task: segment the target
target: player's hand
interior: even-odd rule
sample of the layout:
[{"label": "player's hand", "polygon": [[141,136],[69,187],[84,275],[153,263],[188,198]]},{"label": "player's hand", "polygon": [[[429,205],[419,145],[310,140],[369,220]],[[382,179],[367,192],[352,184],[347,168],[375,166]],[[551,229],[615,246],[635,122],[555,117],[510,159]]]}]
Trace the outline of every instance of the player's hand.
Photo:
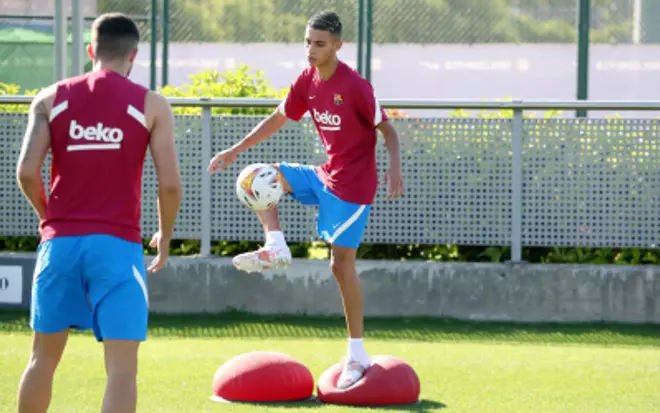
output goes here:
[{"label": "player's hand", "polygon": [[402,178],[401,169],[397,167],[389,169],[385,176],[384,183],[388,183],[388,194],[387,199],[395,199],[403,195],[404,189],[403,179]]},{"label": "player's hand", "polygon": [[224,169],[235,161],[239,154],[239,151],[233,148],[228,149],[217,153],[212,159],[208,167],[208,172],[213,173],[219,170],[223,170]]},{"label": "player's hand", "polygon": [[170,242],[168,238],[163,237],[159,231],[154,234],[149,244],[150,248],[157,248],[157,255],[152,261],[149,267],[147,271],[156,272],[163,268],[166,264],[167,260],[169,256],[169,250]]}]

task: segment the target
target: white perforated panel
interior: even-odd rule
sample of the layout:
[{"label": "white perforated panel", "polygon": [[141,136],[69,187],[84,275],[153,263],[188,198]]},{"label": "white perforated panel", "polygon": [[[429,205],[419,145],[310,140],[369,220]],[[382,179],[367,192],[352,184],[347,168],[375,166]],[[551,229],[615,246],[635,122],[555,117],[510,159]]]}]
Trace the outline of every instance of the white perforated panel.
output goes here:
[{"label": "white perforated panel", "polygon": [[[647,247],[657,246],[660,229],[658,206],[660,199],[659,157],[657,140],[660,130],[660,120],[555,119],[526,119],[523,146],[522,238],[525,246],[580,246]],[[409,118],[393,120],[401,135],[403,168],[406,190],[405,197],[394,201],[386,200],[387,185],[380,186],[363,242],[483,245],[511,245],[512,125],[510,119]],[[295,162],[317,165],[325,161],[325,154],[313,124],[307,117],[299,123],[290,122],[274,137],[242,154],[235,164],[211,177],[211,239],[263,241],[262,229],[255,214],[239,203],[235,191],[235,180],[241,168],[253,162]],[[184,186],[184,197],[175,229],[175,237],[181,239],[200,239],[202,230],[202,178],[213,153],[231,146],[244,137],[262,120],[263,116],[219,116],[212,118],[212,152],[202,155],[202,116],[176,116],[178,154]],[[0,113],[0,180],[2,219],[0,223],[0,235],[37,235],[37,219],[15,182],[15,166],[27,120],[26,114]],[[308,241],[316,238],[315,223],[317,208],[300,205],[287,197],[281,205],[280,219],[289,241]],[[157,181],[150,154],[144,168],[143,235],[148,239],[157,228]],[[378,167],[381,179],[387,169],[388,155],[381,135],[378,144]],[[48,185],[49,157],[43,170],[44,182]]]},{"label": "white perforated panel", "polygon": [[[15,166],[20,150],[21,141],[27,124],[27,114],[0,113],[0,188],[3,194],[1,203],[3,211],[3,218],[0,222],[0,235],[21,235],[26,236],[37,235],[38,221],[31,207],[16,184]],[[201,187],[200,176],[204,167],[201,151],[201,116],[178,116],[177,121],[176,142],[184,191],[184,197],[175,228],[175,238],[184,239],[199,239],[201,230]],[[157,203],[157,179],[154,166],[148,149],[143,173],[142,236],[149,239],[158,228]],[[47,194],[49,185],[50,153],[44,165],[42,174]]]},{"label": "white perforated panel", "polygon": [[[183,197],[175,225],[174,239],[201,239],[201,200],[202,192],[201,179],[202,173],[206,173],[206,164],[208,160],[202,158],[202,125],[201,116],[189,115],[181,115],[176,117],[176,145],[183,190]],[[157,178],[155,168],[149,151],[148,150],[143,175],[142,230],[143,237],[149,238],[158,230],[157,195]]]},{"label": "white perforated panel", "polygon": [[[412,243],[435,244],[453,243],[465,245],[508,245],[510,241],[511,203],[510,198],[511,176],[511,120],[449,119],[395,119],[393,120],[401,138],[403,171],[406,189],[405,196],[395,201],[387,200],[387,185],[381,185],[365,235],[365,242],[382,243]],[[389,158],[381,134],[378,147],[378,166],[381,177],[386,173]]]},{"label": "white perforated panel", "polygon": [[657,247],[660,235],[660,159],[658,139],[660,135],[660,122],[656,120],[605,120],[564,119],[534,120],[525,120],[525,132],[523,156],[523,245],[540,246]]},{"label": "white perforated panel", "polygon": [[[28,119],[27,113],[6,113],[0,112],[0,194],[0,208],[2,216],[0,220],[0,236],[32,236],[38,234],[38,220],[31,206],[20,190],[16,178],[16,168],[19,154]],[[50,162],[50,153],[42,170],[42,174],[47,194],[48,189]]]}]

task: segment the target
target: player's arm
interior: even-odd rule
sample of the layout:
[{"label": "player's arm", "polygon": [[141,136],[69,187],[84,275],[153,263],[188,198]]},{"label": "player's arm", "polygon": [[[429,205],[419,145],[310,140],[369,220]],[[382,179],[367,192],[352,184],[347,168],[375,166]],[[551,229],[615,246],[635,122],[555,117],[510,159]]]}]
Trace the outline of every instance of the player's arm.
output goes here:
[{"label": "player's arm", "polygon": [[251,132],[240,141],[231,147],[216,154],[211,160],[207,169],[211,173],[224,169],[235,161],[240,153],[266,140],[271,137],[284,126],[288,119],[299,121],[307,110],[307,104],[302,91],[305,87],[305,78],[302,74],[292,85],[286,97],[277,108],[277,109],[253,128]]},{"label": "player's arm", "polygon": [[389,154],[389,168],[385,178],[389,185],[388,198],[393,199],[399,197],[403,192],[403,186],[400,144],[399,134],[390,121],[375,96],[373,89],[369,83],[366,82],[361,84],[359,88],[356,88],[358,94],[356,97],[358,111],[365,121],[369,123],[383,134],[385,145]]},{"label": "player's arm", "polygon": [[175,132],[174,119],[170,104],[164,97],[150,91],[147,97],[145,111],[148,118],[151,118],[150,127],[151,136],[150,141],[150,150],[157,174],[158,184],[158,208],[160,236],[169,242],[172,236],[175,222],[182,198],[182,186],[174,138]]},{"label": "player's arm", "polygon": [[403,185],[401,161],[400,141],[399,136],[397,131],[389,120],[385,120],[378,124],[377,129],[383,134],[385,145],[389,154],[389,169],[386,178],[389,184],[388,199],[394,199],[402,195],[404,190]]},{"label": "player's arm", "polygon": [[397,167],[400,172],[401,168],[400,138],[398,132],[389,120],[385,120],[377,125],[377,129],[382,133],[386,147],[388,151],[390,159],[390,168]]},{"label": "player's arm", "polygon": [[42,167],[50,146],[51,139],[49,125],[49,115],[55,95],[55,89],[51,87],[43,90],[37,94],[30,105],[28,123],[23,139],[16,170],[16,178],[23,193],[32,206],[40,221],[46,219],[47,213],[47,202],[41,172]]}]

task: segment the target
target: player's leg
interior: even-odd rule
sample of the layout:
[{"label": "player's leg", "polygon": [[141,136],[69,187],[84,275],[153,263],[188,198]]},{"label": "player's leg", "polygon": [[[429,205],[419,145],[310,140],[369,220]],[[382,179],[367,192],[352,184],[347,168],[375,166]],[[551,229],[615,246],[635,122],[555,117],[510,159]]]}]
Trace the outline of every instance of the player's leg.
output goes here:
[{"label": "player's leg", "polygon": [[[288,247],[280,225],[277,206],[265,211],[258,211],[257,215],[263,227],[266,241],[264,246],[257,250],[238,255],[233,259],[233,263],[238,269],[248,272],[257,272],[274,268],[283,268],[289,265],[291,261],[291,253]],[[318,200],[310,185],[310,175],[316,175],[312,166],[282,163],[274,165],[280,172],[284,191],[305,205],[318,205]]]},{"label": "player's leg", "polygon": [[[283,233],[282,233],[277,206],[264,211],[257,211],[256,213],[263,227],[266,241],[266,247],[272,246],[276,247],[279,246],[283,250],[288,250]],[[280,173],[282,186],[285,193],[292,193],[293,191],[288,181],[282,171],[279,165],[273,165]],[[286,170],[287,166],[285,164],[284,169]]]},{"label": "player's leg", "polygon": [[89,242],[85,249],[85,277],[89,283],[90,299],[93,309],[93,327],[96,338],[104,343],[107,380],[102,411],[103,413],[118,412],[135,412],[137,403],[137,373],[139,344],[146,340],[148,321],[148,297],[146,273],[142,247],[139,243],[129,242],[115,237],[103,235],[89,236]]},{"label": "player's leg", "polygon": [[102,413],[114,413],[135,412],[137,405],[137,380],[138,352],[140,341],[136,340],[114,340],[104,339],[105,361],[105,366],[108,379],[106,385],[102,408]]},{"label": "player's leg", "polygon": [[39,246],[33,279],[30,315],[30,325],[34,331],[31,356],[19,383],[18,398],[18,412],[46,412],[51,401],[53,378],[67,341],[69,328],[91,329],[91,312],[85,297],[85,289],[81,275],[78,248],[81,241],[76,237],[64,237],[47,241]]},{"label": "player's leg", "polygon": [[356,269],[356,255],[368,221],[370,206],[348,203],[337,198],[325,188],[321,197],[318,226],[319,233],[332,247],[331,267],[332,273],[337,281],[343,304],[349,339],[348,340],[347,359],[337,383],[338,388],[345,389],[356,383],[370,366],[370,360],[363,343],[364,321],[364,309],[362,288]]},{"label": "player's leg", "polygon": [[43,413],[47,412],[52,396],[52,387],[54,375],[66,345],[69,330],[67,329],[56,333],[48,334],[34,333],[32,351],[28,364],[22,376],[19,384],[18,403],[17,411],[20,413]]},{"label": "player's leg", "polygon": [[347,359],[337,383],[339,389],[348,388],[357,382],[363,375],[370,365],[370,360],[364,346],[364,313],[363,294],[355,266],[356,254],[357,250],[336,245],[332,245],[331,269],[338,283],[343,305],[349,338],[348,340]]}]

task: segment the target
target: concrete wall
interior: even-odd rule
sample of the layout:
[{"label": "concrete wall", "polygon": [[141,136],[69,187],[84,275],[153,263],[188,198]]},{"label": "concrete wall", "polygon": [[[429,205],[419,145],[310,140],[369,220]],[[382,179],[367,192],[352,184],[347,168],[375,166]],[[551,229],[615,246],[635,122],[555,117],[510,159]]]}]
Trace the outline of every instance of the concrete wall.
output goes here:
[{"label": "concrete wall", "polygon": [[[365,311],[367,315],[420,315],[454,317],[464,319],[525,321],[608,321],[660,323],[660,266],[535,265],[423,263],[376,261],[359,261],[358,268],[365,295]],[[231,308],[258,313],[342,314],[342,308],[337,286],[329,270],[327,261],[297,260],[286,271],[268,271],[262,274],[248,274],[235,270],[229,258],[186,258],[172,257],[167,268],[148,277],[148,283],[152,313],[176,313],[219,312]],[[23,296],[28,298],[34,257],[27,254],[14,255],[11,259],[5,254],[0,256],[0,280],[6,272],[2,266],[10,262],[24,266]],[[17,305],[5,304],[5,307],[27,307],[29,300]]]}]

